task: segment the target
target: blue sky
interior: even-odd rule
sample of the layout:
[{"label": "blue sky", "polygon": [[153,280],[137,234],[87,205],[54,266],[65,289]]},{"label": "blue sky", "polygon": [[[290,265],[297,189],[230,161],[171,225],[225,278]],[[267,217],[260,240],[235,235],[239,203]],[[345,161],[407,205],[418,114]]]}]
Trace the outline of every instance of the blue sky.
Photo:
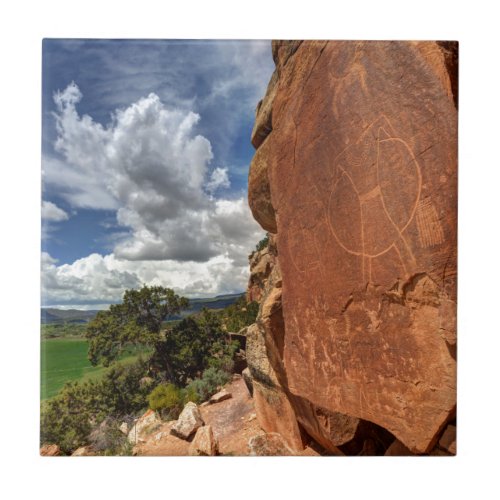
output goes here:
[{"label": "blue sky", "polygon": [[269,41],[89,40],[45,39],[43,43],[42,136],[42,304],[51,306],[94,307],[118,301],[126,288],[154,283],[172,287],[187,296],[203,296],[244,290],[247,278],[247,255],[263,233],[251,217],[246,200],[248,167],[254,152],[250,139],[256,105],[263,96],[274,67]]}]

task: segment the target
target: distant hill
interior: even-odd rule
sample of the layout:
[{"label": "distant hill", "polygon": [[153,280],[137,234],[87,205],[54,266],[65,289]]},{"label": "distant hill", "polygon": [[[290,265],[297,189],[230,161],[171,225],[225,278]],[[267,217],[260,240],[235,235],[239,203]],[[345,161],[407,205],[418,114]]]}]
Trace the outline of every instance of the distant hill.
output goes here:
[{"label": "distant hill", "polygon": [[183,311],[178,315],[173,315],[167,318],[167,320],[179,320],[191,314],[199,312],[204,308],[211,309],[222,309],[234,303],[245,294],[243,291],[242,293],[234,294],[219,295],[211,298],[199,298],[189,299],[190,305],[189,309]]},{"label": "distant hill", "polygon": [[54,323],[85,323],[94,318],[98,311],[94,310],[61,309],[60,309],[54,308],[41,308],[41,324]]},{"label": "distant hill", "polygon": [[190,307],[188,311],[189,313],[194,312],[198,312],[204,307],[211,309],[222,309],[232,304],[245,294],[243,293],[239,293],[236,294],[219,295],[215,297],[211,298],[202,298],[190,299]]},{"label": "distant hill", "polygon": [[[98,311],[94,310],[60,309],[54,308],[41,308],[41,324],[66,323],[86,323],[95,317]],[[179,319],[193,313],[201,311],[205,307],[209,309],[222,309],[236,302],[244,293],[220,295],[215,297],[207,298],[200,298],[190,299],[190,308],[184,311],[178,316],[173,316],[168,319],[175,319]]]}]

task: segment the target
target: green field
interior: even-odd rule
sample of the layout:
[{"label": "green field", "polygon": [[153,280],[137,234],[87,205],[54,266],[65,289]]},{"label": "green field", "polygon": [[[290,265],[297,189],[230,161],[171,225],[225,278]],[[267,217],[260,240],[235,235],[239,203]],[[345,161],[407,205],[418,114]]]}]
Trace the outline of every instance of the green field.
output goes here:
[{"label": "green field", "polygon": [[[104,374],[107,368],[100,366],[93,367],[87,359],[87,340],[79,338],[56,338],[54,339],[43,339],[41,342],[41,399],[44,400],[56,395],[66,382],[75,381],[81,381],[92,378],[99,378]],[[124,362],[133,362],[139,355],[138,350],[125,352],[119,359]]]}]

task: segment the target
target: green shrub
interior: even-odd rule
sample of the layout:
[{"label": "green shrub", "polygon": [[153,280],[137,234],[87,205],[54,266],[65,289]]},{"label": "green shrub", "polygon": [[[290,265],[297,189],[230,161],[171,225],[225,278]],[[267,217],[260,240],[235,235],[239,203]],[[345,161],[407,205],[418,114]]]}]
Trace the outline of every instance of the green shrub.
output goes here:
[{"label": "green shrub", "polygon": [[121,432],[120,427],[122,420],[108,417],[91,432],[88,439],[95,451],[99,454],[107,456],[115,456],[132,455],[132,445],[128,440],[126,435]]},{"label": "green shrub", "polygon": [[147,371],[147,361],[140,358],[137,362],[124,365],[116,362],[100,381],[75,382],[66,384],[56,397],[43,402],[41,406],[41,414],[40,435],[41,443],[51,443],[58,444],[64,453],[69,454],[77,448],[90,443],[90,433],[108,417],[119,419],[127,415],[141,413],[147,405],[147,397],[149,390],[140,383]]},{"label": "green shrub", "polygon": [[222,386],[229,382],[231,378],[230,374],[225,371],[216,369],[215,367],[211,367],[204,371],[203,375],[202,380],[206,381],[209,386],[214,389],[214,393],[218,390],[218,386]]},{"label": "green shrub", "polygon": [[198,401],[194,402],[202,402],[207,400],[218,391],[219,387],[224,385],[230,381],[231,377],[229,373],[223,370],[218,369],[214,367],[212,367],[205,370],[202,377],[194,380],[186,387],[186,391],[191,393],[194,392],[198,395]]},{"label": "green shrub", "polygon": [[197,404],[201,402],[200,397],[194,386],[190,385],[189,385],[184,389],[182,390],[183,398],[183,404],[185,404],[188,402],[193,402]]},{"label": "green shrub", "polygon": [[267,247],[269,243],[269,235],[267,232],[266,235],[262,240],[260,240],[256,246],[256,251],[260,251]]},{"label": "green shrub", "polygon": [[246,326],[248,326],[255,322],[259,308],[259,304],[255,301],[247,303],[245,297],[243,296],[234,303],[228,306],[222,311],[220,312],[222,320],[228,332],[237,332]]},{"label": "green shrub", "polygon": [[181,389],[173,384],[161,384],[155,387],[148,397],[149,404],[150,408],[165,415],[173,416],[181,412],[184,401],[183,395]]},{"label": "green shrub", "polygon": [[260,251],[267,247],[269,244],[269,233],[266,233],[266,235],[263,239],[258,242],[255,248],[255,249],[249,256],[250,260],[255,254],[255,253]]}]

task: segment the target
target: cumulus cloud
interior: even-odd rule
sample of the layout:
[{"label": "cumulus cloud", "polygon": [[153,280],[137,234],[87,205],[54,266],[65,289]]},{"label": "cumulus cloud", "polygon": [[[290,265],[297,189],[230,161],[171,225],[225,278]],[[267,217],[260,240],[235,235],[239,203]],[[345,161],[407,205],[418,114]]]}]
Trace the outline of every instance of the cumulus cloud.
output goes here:
[{"label": "cumulus cloud", "polygon": [[[168,107],[186,110],[196,110],[203,118],[200,128],[204,136],[210,139],[216,155],[221,161],[230,159],[235,139],[241,132],[241,125],[253,120],[256,104],[263,96],[274,66],[271,54],[271,42],[264,40],[231,41],[227,40],[174,42],[165,40],[117,41],[111,44],[105,40],[51,40],[44,44],[45,50],[54,55],[50,60],[54,70],[66,75],[73,75],[76,81],[89,89],[89,114],[100,121],[106,120],[110,109],[122,108],[154,91]],[[78,93],[73,92],[73,100],[79,98]],[[46,122],[44,128],[49,129],[51,124]]]},{"label": "cumulus cloud", "polygon": [[49,201],[42,201],[41,212],[42,219],[44,220],[56,222],[68,220],[69,216],[66,212],[55,204]]},{"label": "cumulus cloud", "polygon": [[228,168],[222,168],[218,167],[212,171],[209,182],[206,185],[206,190],[211,193],[213,193],[219,189],[224,189],[230,187],[230,183],[228,175]]},{"label": "cumulus cloud", "polygon": [[[251,216],[243,197],[224,201],[224,210],[217,199],[212,196],[218,189],[230,187],[227,168],[218,167],[209,172],[209,164],[213,156],[210,141],[194,132],[201,117],[197,113],[166,108],[157,95],[152,93],[123,109],[115,110],[112,122],[106,128],[87,115],[79,116],[76,106],[83,97],[76,84],[72,82],[64,91],[55,93],[54,100],[57,107],[56,117],[58,136],[54,147],[64,157],[67,167],[49,162],[44,166],[45,182],[65,187],[74,186],[72,190],[61,193],[72,206],[91,208],[117,208],[117,219],[120,224],[131,229],[131,238],[121,242],[115,248],[115,256],[130,260],[191,260],[201,262],[228,251],[233,255],[235,246],[247,247],[262,233]],[[238,219],[234,225],[247,228],[247,233],[228,231],[227,216],[222,216],[223,210]],[[78,183],[83,177],[86,181]],[[94,189],[97,182],[99,189]]]},{"label": "cumulus cloud", "polygon": [[211,296],[221,293],[236,293],[244,289],[248,276],[247,265],[235,266],[234,261],[227,255],[216,256],[203,263],[195,262],[159,261],[149,261],[133,262],[116,258],[113,254],[107,255],[92,254],[73,263],[60,265],[49,254],[45,253],[42,256],[42,289],[43,305],[68,305],[84,307],[94,304],[108,304],[120,301],[126,289],[139,287],[143,284],[168,286],[184,296]]},{"label": "cumulus cloud", "polygon": [[74,301],[95,298],[104,302],[119,300],[124,289],[156,282],[173,286],[181,293],[208,294],[244,289],[247,277],[248,253],[264,233],[252,217],[245,197],[217,198],[216,193],[231,186],[227,168],[209,168],[213,156],[210,141],[195,132],[201,116],[191,111],[167,108],[154,92],[125,108],[116,110],[110,123],[104,127],[87,115],[80,116],[76,107],[83,97],[76,83],[71,83],[66,89],[54,95],[57,136],[54,148],[62,157],[45,159],[43,169],[44,182],[58,188],[58,192],[73,208],[116,209],[117,223],[128,229],[116,243],[112,254],[105,256],[94,254],[70,264],[47,263],[44,268],[44,292],[52,302],[66,300],[70,290]]}]

